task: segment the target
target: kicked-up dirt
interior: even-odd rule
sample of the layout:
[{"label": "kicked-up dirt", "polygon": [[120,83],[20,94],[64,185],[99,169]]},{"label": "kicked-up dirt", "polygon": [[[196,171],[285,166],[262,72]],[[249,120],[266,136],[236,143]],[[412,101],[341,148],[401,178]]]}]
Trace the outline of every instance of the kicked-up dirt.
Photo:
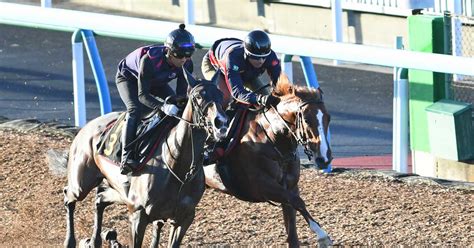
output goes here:
[{"label": "kicked-up dirt", "polygon": [[[331,236],[335,245],[418,246],[455,246],[466,247],[474,245],[474,186],[467,184],[444,184],[417,176],[391,176],[383,173],[365,170],[336,172],[329,174],[320,174],[312,169],[303,169],[300,181],[301,194],[311,214]],[[67,149],[71,142],[71,136],[39,129],[24,131],[0,129],[0,247],[23,246],[61,246],[65,236],[65,213],[62,190],[66,183],[66,178],[49,170],[45,154],[49,149]],[[184,240],[182,245],[203,246],[248,246],[264,246],[285,245],[286,236],[280,208],[266,203],[247,203],[230,196],[208,189],[197,208],[197,215]],[[94,191],[87,198],[76,205],[76,239],[91,237],[94,209]],[[117,229],[120,243],[128,245],[128,219],[125,207],[119,205],[107,207],[103,227]],[[302,245],[317,246],[316,238],[302,217],[298,215],[298,231]],[[149,229],[145,244],[150,242]],[[161,240],[167,241],[166,231]]]}]

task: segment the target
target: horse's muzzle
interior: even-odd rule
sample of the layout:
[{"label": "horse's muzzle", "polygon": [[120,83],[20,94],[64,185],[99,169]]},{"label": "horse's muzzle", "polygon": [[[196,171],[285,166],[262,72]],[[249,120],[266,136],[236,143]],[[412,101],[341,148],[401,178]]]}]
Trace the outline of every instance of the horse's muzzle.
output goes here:
[{"label": "horse's muzzle", "polygon": [[228,130],[227,119],[225,116],[218,115],[215,119],[214,121],[215,137],[217,140],[221,140],[225,138],[227,135]]},{"label": "horse's muzzle", "polygon": [[316,157],[315,160],[316,165],[318,169],[327,169],[329,165],[332,161],[333,158],[331,156],[326,162],[324,158],[320,157]]}]

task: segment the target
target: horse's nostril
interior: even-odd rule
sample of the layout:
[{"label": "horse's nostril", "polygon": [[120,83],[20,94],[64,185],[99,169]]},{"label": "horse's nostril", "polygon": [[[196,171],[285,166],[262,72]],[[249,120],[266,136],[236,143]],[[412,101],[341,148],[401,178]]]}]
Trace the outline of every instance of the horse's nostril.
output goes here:
[{"label": "horse's nostril", "polygon": [[319,157],[315,159],[315,161],[319,168],[320,167],[325,165],[325,161],[324,158],[321,158]]},{"label": "horse's nostril", "polygon": [[224,136],[225,135],[226,135],[228,130],[227,127],[223,127],[219,129],[220,135]]},{"label": "horse's nostril", "polygon": [[214,123],[214,124],[216,128],[220,128],[223,124],[223,122],[219,119],[221,118],[215,118]]}]

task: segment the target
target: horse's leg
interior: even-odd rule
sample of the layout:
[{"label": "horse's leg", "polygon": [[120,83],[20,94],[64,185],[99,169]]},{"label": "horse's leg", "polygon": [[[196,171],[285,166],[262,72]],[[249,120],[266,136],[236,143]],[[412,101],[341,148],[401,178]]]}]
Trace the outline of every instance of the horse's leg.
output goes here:
[{"label": "horse's leg", "polygon": [[103,214],[106,207],[120,200],[120,195],[116,191],[104,184],[101,184],[97,189],[97,191],[95,203],[96,209],[94,225],[94,229],[91,241],[94,245],[94,247],[99,247],[102,245],[102,241],[101,234],[102,230]]},{"label": "horse's leg", "polygon": [[149,222],[148,221],[146,217],[146,214],[144,209],[140,209],[130,214],[131,230],[131,247],[141,247],[142,245],[143,240],[146,228]]},{"label": "horse's leg", "polygon": [[171,220],[170,223],[169,237],[168,242],[168,247],[171,247],[175,240],[178,227],[178,224],[173,220]]},{"label": "horse's leg", "polygon": [[286,204],[282,204],[283,215],[286,233],[287,233],[287,240],[289,247],[299,247],[299,242],[297,233],[296,222],[296,210],[290,205]]},{"label": "horse's leg", "polygon": [[151,248],[158,248],[160,239],[161,231],[165,223],[163,220],[158,220],[153,222],[152,241],[150,245]]},{"label": "horse's leg", "polygon": [[68,201],[66,197],[67,188],[64,188],[65,200],[64,198],[65,203],[65,207],[67,212],[66,225],[66,237],[64,242],[64,246],[70,248],[75,248],[76,246],[76,242],[74,228],[74,212],[76,204],[76,201]]},{"label": "horse's leg", "polygon": [[[311,230],[317,234],[318,238],[318,242],[321,247],[326,247],[332,243],[328,235],[320,226],[314,219],[307,210],[304,202],[299,195],[299,191],[298,187],[292,184],[289,184],[290,189],[287,189],[286,184],[283,186],[278,183],[274,180],[269,180],[265,181],[261,180],[259,186],[259,190],[261,194],[266,196],[268,200],[272,201],[279,202],[284,205],[286,204],[290,206],[294,209],[301,213],[310,227]],[[291,233],[290,232],[288,238],[289,238],[288,242],[293,242],[297,243],[298,242],[293,240],[298,240],[296,235],[290,237]],[[296,227],[294,232],[296,233]],[[291,218],[288,219],[290,222]],[[285,224],[286,226],[286,219]]]},{"label": "horse's leg", "polygon": [[76,247],[76,241],[74,231],[74,213],[76,202],[84,199],[90,191],[100,183],[102,179],[101,174],[95,166],[89,166],[87,163],[92,160],[86,154],[75,154],[75,156],[69,156],[68,167],[68,185],[63,189],[64,197],[64,202],[67,212],[67,218],[66,237],[64,242],[64,246],[69,247]]},{"label": "horse's leg", "polygon": [[195,215],[195,212],[193,208],[192,210],[186,211],[186,215],[185,213],[182,218],[177,222],[172,223],[172,231],[170,231],[170,237],[168,245],[168,247],[172,247],[175,248],[179,247],[188,229],[192,223],[194,219]]},{"label": "horse's leg", "polygon": [[289,203],[290,203],[292,207],[302,214],[302,215],[310,227],[311,230],[317,234],[318,238],[318,243],[320,247],[327,247],[331,245],[332,245],[332,241],[327,233],[311,215],[307,210],[304,202],[299,195],[299,193],[293,194],[295,193],[290,193]]}]

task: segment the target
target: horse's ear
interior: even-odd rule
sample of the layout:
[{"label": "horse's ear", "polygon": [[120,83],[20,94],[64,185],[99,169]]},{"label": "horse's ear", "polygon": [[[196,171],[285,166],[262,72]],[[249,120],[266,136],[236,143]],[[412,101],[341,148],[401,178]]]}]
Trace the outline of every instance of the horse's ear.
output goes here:
[{"label": "horse's ear", "polygon": [[192,88],[198,84],[198,82],[192,75],[192,74],[185,69],[183,65],[182,70],[183,68],[183,73],[184,77],[188,84]]},{"label": "horse's ear", "polygon": [[295,93],[294,92],[294,88],[292,84],[289,80],[286,74],[282,72],[279,77],[277,83],[276,87],[274,90],[275,95],[281,96],[291,94]]},{"label": "horse's ear", "polygon": [[219,83],[217,83],[218,79],[219,75],[220,75],[220,70],[217,70],[212,77],[210,81],[211,82],[216,85]]}]

